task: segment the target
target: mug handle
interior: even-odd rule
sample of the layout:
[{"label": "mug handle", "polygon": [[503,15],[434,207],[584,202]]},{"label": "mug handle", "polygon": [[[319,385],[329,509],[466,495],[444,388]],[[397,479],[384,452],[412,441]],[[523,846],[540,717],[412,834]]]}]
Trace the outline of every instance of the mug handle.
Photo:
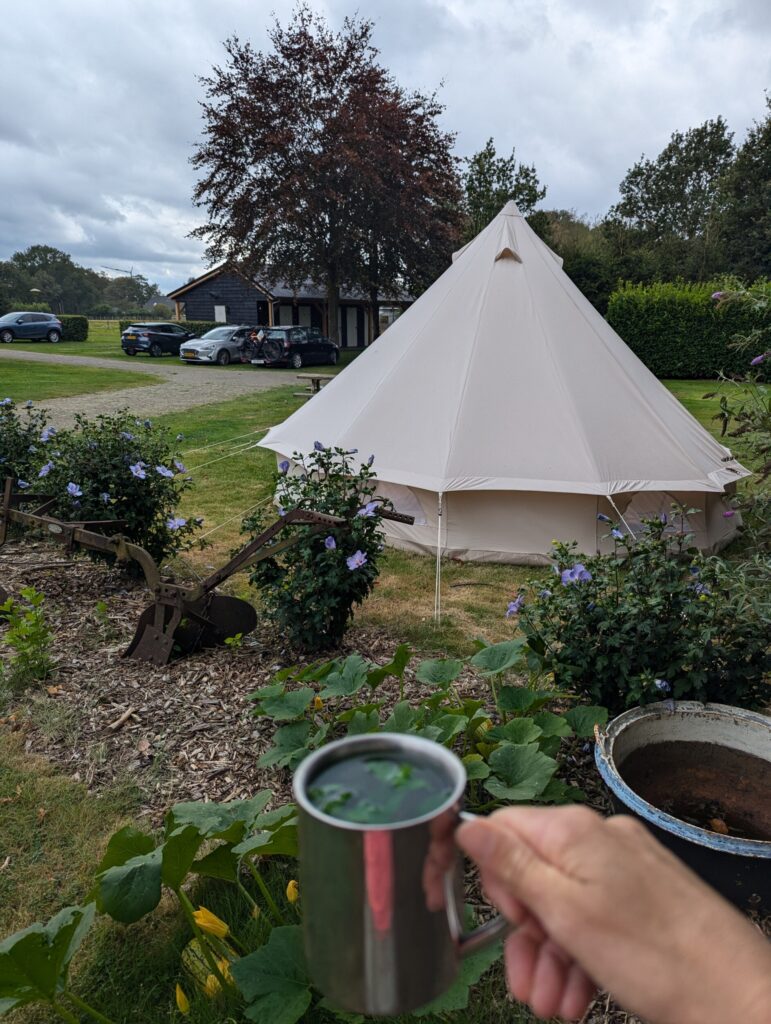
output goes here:
[{"label": "mug handle", "polygon": [[[454,870],[446,873],[444,878],[445,892],[445,899],[451,931],[456,938],[460,957],[467,957],[493,944],[510,933],[516,927],[502,916],[497,915],[479,927],[470,932],[463,930],[463,907],[458,905],[454,882]],[[461,811],[458,816],[458,823],[475,820],[478,816],[469,812]]]}]

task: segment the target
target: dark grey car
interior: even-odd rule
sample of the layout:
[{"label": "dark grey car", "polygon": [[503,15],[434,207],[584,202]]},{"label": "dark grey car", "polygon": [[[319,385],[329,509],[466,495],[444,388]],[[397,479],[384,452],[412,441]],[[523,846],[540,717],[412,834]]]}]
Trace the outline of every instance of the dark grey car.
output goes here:
[{"label": "dark grey car", "polygon": [[33,312],[12,312],[0,317],[0,342],[9,343],[15,340],[47,340],[52,343],[58,343],[62,336],[62,322],[54,315],[49,313]]}]

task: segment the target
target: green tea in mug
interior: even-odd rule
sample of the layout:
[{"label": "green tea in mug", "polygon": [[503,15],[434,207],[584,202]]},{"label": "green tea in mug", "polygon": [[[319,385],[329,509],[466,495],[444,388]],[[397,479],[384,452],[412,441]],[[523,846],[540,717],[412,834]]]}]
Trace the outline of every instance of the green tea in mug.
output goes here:
[{"label": "green tea in mug", "polygon": [[358,754],[333,763],[323,768],[312,780],[308,788],[308,796],[313,805],[323,813],[342,820],[360,824],[385,825],[418,818],[433,811],[446,802],[452,791],[452,785],[437,766],[430,763],[418,763],[402,756],[365,754]]}]

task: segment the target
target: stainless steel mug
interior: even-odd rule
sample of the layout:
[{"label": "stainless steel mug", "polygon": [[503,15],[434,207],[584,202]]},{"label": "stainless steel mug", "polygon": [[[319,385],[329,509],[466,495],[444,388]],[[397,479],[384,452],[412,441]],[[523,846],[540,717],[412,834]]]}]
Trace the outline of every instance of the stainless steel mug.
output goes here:
[{"label": "stainless steel mug", "polygon": [[[295,773],[293,788],[299,819],[300,876],[306,957],[313,984],[339,1009],[372,1015],[396,1015],[417,1009],[444,993],[455,979],[462,958],[501,938],[509,929],[508,922],[497,916],[470,934],[463,931],[463,872],[453,834],[462,817],[461,807],[466,781],[464,765],[454,754],[435,742],[408,735],[379,732],[335,741],[306,758]],[[313,806],[307,794],[319,772],[333,763],[360,754],[408,758],[413,764],[430,764],[445,776],[452,792],[445,802],[428,814],[407,821],[377,825],[353,823],[330,816]]]}]

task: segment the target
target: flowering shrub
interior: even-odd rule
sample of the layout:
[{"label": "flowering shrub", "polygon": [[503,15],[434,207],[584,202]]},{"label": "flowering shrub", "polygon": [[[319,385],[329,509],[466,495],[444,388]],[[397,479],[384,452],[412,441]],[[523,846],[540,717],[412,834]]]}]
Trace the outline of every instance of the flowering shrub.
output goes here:
[{"label": "flowering shrub", "polygon": [[687,510],[679,510],[673,526],[666,519],[645,521],[643,532],[634,539],[602,515],[615,542],[615,553],[575,561],[575,544],[554,543],[555,579],[545,587],[543,580],[530,584],[509,606],[509,615],[515,615],[531,649],[537,655],[544,671],[552,671],[558,687],[583,695],[615,712],[667,696],[748,706],[769,698],[764,676],[771,666],[764,623],[750,602],[738,609],[731,597],[734,584],[727,566],[718,558],[703,560],[691,546],[686,528]]},{"label": "flowering shrub", "polygon": [[[288,526],[273,542],[278,547],[289,535],[300,535],[299,543],[255,564],[250,577],[251,582],[260,588],[266,614],[296,647],[311,651],[323,650],[335,646],[341,641],[355,606],[363,601],[371,590],[378,573],[377,561],[383,544],[378,510],[391,504],[375,496],[371,457],[356,469],[352,457],[357,452],[325,447],[317,441],[312,452],[307,458],[295,453],[292,466],[288,461],[281,462],[276,477],[276,498],[279,503],[279,515],[296,508],[332,514],[346,519],[345,525],[312,535],[305,526]],[[258,536],[274,518],[274,510],[261,510],[244,521],[244,531]]]},{"label": "flowering shrub", "polygon": [[15,481],[20,480],[26,485],[34,481],[40,462],[40,456],[45,450],[41,435],[53,434],[53,428],[47,427],[47,418],[43,411],[34,410],[31,402],[26,403],[23,412],[11,398],[1,398],[0,403],[0,486],[5,476],[12,476]]}]

